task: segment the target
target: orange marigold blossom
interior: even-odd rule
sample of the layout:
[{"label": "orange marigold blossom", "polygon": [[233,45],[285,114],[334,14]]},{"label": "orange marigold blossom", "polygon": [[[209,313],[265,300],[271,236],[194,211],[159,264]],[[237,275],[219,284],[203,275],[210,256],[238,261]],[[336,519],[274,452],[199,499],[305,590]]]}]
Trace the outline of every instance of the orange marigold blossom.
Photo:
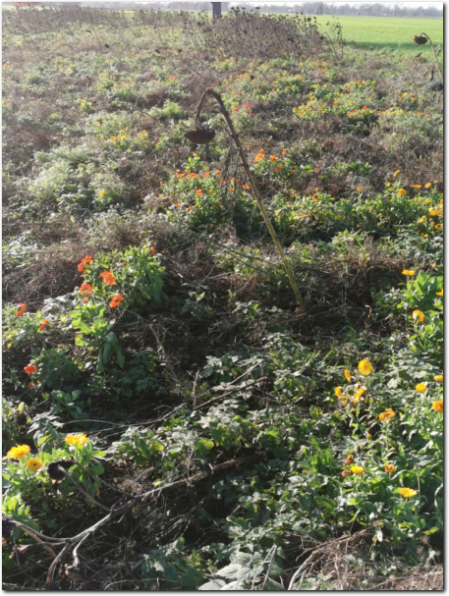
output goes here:
[{"label": "orange marigold blossom", "polygon": [[125,300],[121,294],[118,294],[113,297],[112,297],[110,302],[109,304],[111,308],[115,308],[119,306],[120,306],[121,302]]},{"label": "orange marigold blossom", "polygon": [[435,412],[439,413],[443,413],[443,401],[441,400],[437,400],[433,402],[432,406]]},{"label": "orange marigold blossom", "polygon": [[246,190],[250,190],[250,186],[245,184],[243,186],[242,184],[242,189]]},{"label": "orange marigold blossom", "polygon": [[78,265],[78,270],[81,272],[85,272],[85,265],[86,265],[95,261],[93,259],[91,256],[85,256]]},{"label": "orange marigold blossom", "polygon": [[386,473],[390,473],[390,474],[394,472],[395,468],[396,467],[392,464],[386,464],[384,469]]},{"label": "orange marigold blossom", "polygon": [[197,189],[196,192],[196,193],[198,196],[202,196],[203,195],[203,191],[201,189]]},{"label": "orange marigold blossom", "polygon": [[89,301],[89,299],[85,298],[81,301],[85,304],[87,304]]},{"label": "orange marigold blossom", "polygon": [[277,166],[275,169],[276,172],[278,172],[282,170],[282,166]]},{"label": "orange marigold blossom", "polygon": [[43,321],[42,321],[39,327],[39,331],[43,331],[48,324],[50,322],[46,319]]},{"label": "orange marigold blossom", "polygon": [[396,414],[391,408],[389,408],[383,412],[379,415],[379,420],[380,418],[381,422],[386,422],[397,415]]},{"label": "orange marigold blossom", "polygon": [[270,160],[271,162],[275,162],[277,159],[277,155],[272,155],[271,157],[270,155]]},{"label": "orange marigold blossom", "polygon": [[32,374],[36,372],[37,371],[37,367],[35,365],[31,365],[31,364],[24,367],[24,371],[28,374]]},{"label": "orange marigold blossom", "polygon": [[156,254],[156,250],[152,245],[150,248],[150,256],[154,256]]},{"label": "orange marigold blossom", "polygon": [[397,194],[401,196],[405,196],[407,193],[408,192],[404,189],[400,188],[399,190],[398,188]]},{"label": "orange marigold blossom", "polygon": [[116,285],[116,281],[113,274],[112,270],[111,269],[108,273],[107,271],[101,273],[100,276],[103,280],[106,285]]},{"label": "orange marigold blossom", "polygon": [[80,287],[80,293],[84,296],[86,296],[92,293],[93,289],[91,285],[87,283],[83,283]]},{"label": "orange marigold blossom", "polygon": [[19,306],[15,313],[18,317],[23,315],[26,311],[27,309],[26,304],[21,303],[17,306]]},{"label": "orange marigold blossom", "polygon": [[37,385],[32,382],[29,383],[29,388],[32,389],[37,387]]}]

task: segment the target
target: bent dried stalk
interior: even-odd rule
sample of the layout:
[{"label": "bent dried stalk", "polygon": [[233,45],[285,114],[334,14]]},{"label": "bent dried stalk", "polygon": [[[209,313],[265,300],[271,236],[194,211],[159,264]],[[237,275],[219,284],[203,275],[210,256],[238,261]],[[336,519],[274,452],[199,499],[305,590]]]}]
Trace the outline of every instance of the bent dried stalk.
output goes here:
[{"label": "bent dried stalk", "polygon": [[239,136],[234,127],[231,119],[224,105],[220,95],[209,88],[203,93],[197,110],[195,122],[196,131],[190,131],[184,135],[190,140],[194,132],[203,132],[199,125],[199,118],[204,100],[208,94],[218,102],[221,114],[222,114],[226,122],[231,135],[239,151],[240,159],[248,177],[253,195],[261,212],[266,225],[280,255],[293,291],[302,312],[305,312],[305,306],[293,275],[292,271],[276,233],[272,225],[259,194],[256,184],[249,167],[245,152],[240,141]]}]

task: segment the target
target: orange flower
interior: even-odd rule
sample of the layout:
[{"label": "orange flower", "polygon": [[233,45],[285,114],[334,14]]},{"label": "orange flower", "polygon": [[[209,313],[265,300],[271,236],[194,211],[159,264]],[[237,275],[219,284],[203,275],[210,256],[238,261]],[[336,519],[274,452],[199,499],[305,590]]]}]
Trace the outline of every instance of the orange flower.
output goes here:
[{"label": "orange flower", "polygon": [[203,191],[201,189],[197,189],[196,192],[196,193],[198,196],[202,196],[203,195]]},{"label": "orange flower", "polygon": [[86,298],[81,301],[86,304],[90,301]]},{"label": "orange flower", "polygon": [[394,472],[395,468],[396,467],[392,464],[386,464],[384,468],[385,468],[385,472],[390,474]]},{"label": "orange flower", "polygon": [[216,172],[215,172],[217,175],[221,175],[222,171],[220,170],[216,170]]},{"label": "orange flower", "polygon": [[39,331],[43,331],[49,322],[46,318],[40,325],[39,327]]},{"label": "orange flower", "polygon": [[108,273],[107,271],[100,274],[100,277],[102,277],[105,284],[108,285],[116,285],[116,281],[113,274],[112,270],[111,269]]},{"label": "orange flower", "polygon": [[282,156],[285,156],[286,155],[286,151],[287,150],[283,149],[282,154]]},{"label": "orange flower", "polygon": [[27,309],[26,304],[20,303],[19,306],[18,310],[16,310],[16,316],[21,316],[25,313]]},{"label": "orange flower", "polygon": [[80,287],[80,293],[84,296],[88,295],[92,293],[93,289],[91,285],[87,283],[83,283]]},{"label": "orange flower", "polygon": [[85,265],[86,265],[93,262],[93,258],[90,256],[85,256],[78,265],[78,271],[83,272],[85,272]]},{"label": "orange flower", "polygon": [[282,166],[277,166],[275,169],[276,172],[278,172],[282,170]]},{"label": "orange flower", "polygon": [[245,184],[246,185],[242,185],[242,189],[246,190],[250,190],[250,186]]},{"label": "orange flower", "polygon": [[210,228],[213,228],[213,223],[211,223],[210,226]]},{"label": "orange flower", "polygon": [[124,299],[122,295],[121,294],[117,294],[111,298],[111,300],[109,304],[111,308],[115,308],[119,306]]},{"label": "orange flower", "polygon": [[32,374],[36,372],[37,371],[37,367],[33,365],[26,365],[28,366],[24,367],[24,371],[28,374]]},{"label": "orange flower", "polygon": [[32,382],[29,383],[29,388],[31,389],[36,388],[36,384],[35,384]]},{"label": "orange flower", "polygon": [[271,162],[275,162],[277,160],[277,156],[276,155],[272,155],[271,157],[270,155],[270,160]]},{"label": "orange flower", "polygon": [[156,254],[156,250],[152,245],[150,248],[150,256],[154,256]]}]

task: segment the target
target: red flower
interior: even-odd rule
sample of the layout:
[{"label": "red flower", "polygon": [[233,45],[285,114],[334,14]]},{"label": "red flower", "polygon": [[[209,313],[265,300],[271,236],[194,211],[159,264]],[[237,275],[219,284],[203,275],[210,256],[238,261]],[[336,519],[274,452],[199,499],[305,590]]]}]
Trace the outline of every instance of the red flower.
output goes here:
[{"label": "red flower", "polygon": [[28,366],[24,367],[24,371],[28,374],[32,374],[36,372],[37,371],[37,367],[33,365],[26,365]]},{"label": "red flower", "polygon": [[29,388],[32,389],[37,387],[37,385],[31,382],[29,384]]},{"label": "red flower", "polygon": [[43,331],[49,322],[46,318],[40,325],[39,327],[39,331]]}]

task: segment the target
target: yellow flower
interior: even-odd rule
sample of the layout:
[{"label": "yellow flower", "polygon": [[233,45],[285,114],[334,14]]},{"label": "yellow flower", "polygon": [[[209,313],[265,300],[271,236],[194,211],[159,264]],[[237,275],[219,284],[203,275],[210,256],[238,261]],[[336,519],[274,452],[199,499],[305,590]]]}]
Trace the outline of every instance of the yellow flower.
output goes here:
[{"label": "yellow flower", "polygon": [[385,472],[390,473],[394,472],[395,468],[396,467],[392,464],[386,464],[385,467]]},{"label": "yellow flower", "polygon": [[441,289],[441,291],[436,293],[437,296],[441,296],[442,298],[443,294],[443,289]]},{"label": "yellow flower", "polygon": [[366,469],[360,466],[352,466],[350,469],[353,474],[360,475],[364,474],[365,470]]},{"label": "yellow flower", "polygon": [[405,268],[402,272],[403,275],[409,276],[413,276],[417,273],[413,270],[406,270]]},{"label": "yellow flower", "polygon": [[84,445],[89,442],[89,441],[88,437],[84,434],[81,434],[77,435],[69,435],[65,438],[65,442],[70,445]]},{"label": "yellow flower", "polygon": [[397,194],[401,196],[405,196],[407,193],[408,192],[404,189],[400,188],[399,190],[398,188]]},{"label": "yellow flower", "polygon": [[436,381],[439,382],[443,382],[443,375],[436,375],[432,378]]},{"label": "yellow flower", "polygon": [[414,310],[412,314],[412,318],[420,323],[421,323],[424,321],[425,317],[424,313],[422,311],[418,310]]},{"label": "yellow flower", "polygon": [[9,450],[6,457],[12,459],[19,459],[26,456],[30,452],[31,448],[27,445],[18,445],[20,446],[13,447]]},{"label": "yellow flower", "polygon": [[346,401],[347,400],[343,401],[341,405],[344,406],[346,406],[348,402]]},{"label": "yellow flower", "polygon": [[432,216],[442,215],[443,214],[443,210],[440,208],[429,208],[428,213]]},{"label": "yellow flower", "polygon": [[344,370],[344,375],[347,381],[350,382],[351,382],[352,378],[351,377],[350,371],[347,369]]},{"label": "yellow flower", "polygon": [[368,360],[363,360],[361,361],[360,361],[358,366],[359,370],[362,375],[366,376],[372,373],[373,372],[373,368],[371,364]]},{"label": "yellow flower", "polygon": [[38,458],[30,458],[26,463],[27,467],[32,471],[38,471],[41,467],[42,469],[43,464],[42,460]]},{"label": "yellow flower", "polygon": [[105,190],[100,190],[99,193],[99,195],[101,198],[105,196],[106,192]]},{"label": "yellow flower", "polygon": [[342,392],[342,388],[340,387],[335,387],[334,392],[335,390],[335,394],[339,399],[343,399],[344,397]]},{"label": "yellow flower", "polygon": [[427,189],[431,187],[431,183],[430,182],[425,184],[425,188]]},{"label": "yellow flower", "polygon": [[414,184],[416,185],[412,185],[412,188],[420,189],[421,187],[421,185],[419,184]]},{"label": "yellow flower", "polygon": [[433,402],[432,406],[435,412],[442,413],[443,413],[443,401],[441,400],[437,400]]},{"label": "yellow flower", "polygon": [[356,189],[358,191],[363,191],[363,187],[359,186],[357,186]]},{"label": "yellow flower", "polygon": [[425,393],[427,390],[427,385],[424,383],[418,383],[415,388],[418,392],[423,393]]},{"label": "yellow flower", "polygon": [[393,175],[393,177],[397,177],[395,176],[400,173],[400,170],[396,170]]},{"label": "yellow flower", "polygon": [[369,433],[367,433],[366,436],[367,439],[371,439],[372,437],[373,436]]},{"label": "yellow flower", "polygon": [[358,388],[353,397],[352,400],[355,403],[357,403],[365,392],[366,392],[366,387],[363,386]]},{"label": "yellow flower", "polygon": [[385,422],[394,417],[395,417],[396,413],[390,408],[389,408],[382,413],[379,416],[380,421]]},{"label": "yellow flower", "polygon": [[417,491],[414,490],[409,488],[399,488],[397,492],[401,494],[403,497],[408,498],[409,498],[418,494]]}]

